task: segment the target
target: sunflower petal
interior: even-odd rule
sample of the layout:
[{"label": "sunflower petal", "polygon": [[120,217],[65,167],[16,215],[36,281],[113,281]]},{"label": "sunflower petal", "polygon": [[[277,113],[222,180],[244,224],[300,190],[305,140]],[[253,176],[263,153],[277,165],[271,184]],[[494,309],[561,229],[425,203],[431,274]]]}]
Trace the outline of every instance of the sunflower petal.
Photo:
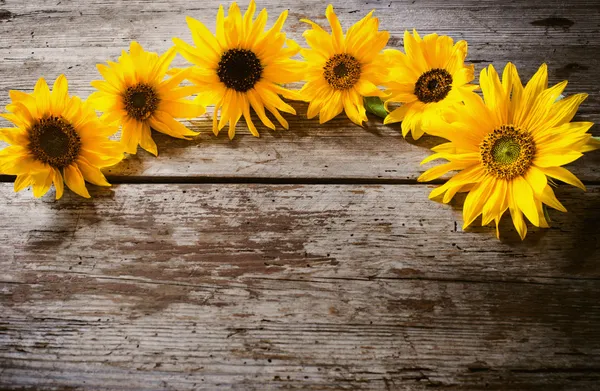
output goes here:
[{"label": "sunflower petal", "polygon": [[53,180],[56,190],[56,195],[55,197],[58,201],[58,199],[62,198],[64,191],[64,185],[63,178],[61,173],[57,168],[53,168]]},{"label": "sunflower petal", "polygon": [[73,164],[68,166],[63,169],[65,183],[72,191],[81,196],[85,198],[89,198],[91,197],[85,185],[85,182],[82,174],[77,165]]},{"label": "sunflower petal", "polygon": [[77,161],[77,165],[85,181],[89,182],[95,185],[102,186],[112,186],[107,181],[100,169],[92,165],[83,157],[79,157]]},{"label": "sunflower petal", "polygon": [[546,167],[540,169],[544,174],[549,176],[555,179],[557,179],[563,182],[579,188],[585,191],[586,189],[585,185],[573,174],[568,170],[562,167]]}]

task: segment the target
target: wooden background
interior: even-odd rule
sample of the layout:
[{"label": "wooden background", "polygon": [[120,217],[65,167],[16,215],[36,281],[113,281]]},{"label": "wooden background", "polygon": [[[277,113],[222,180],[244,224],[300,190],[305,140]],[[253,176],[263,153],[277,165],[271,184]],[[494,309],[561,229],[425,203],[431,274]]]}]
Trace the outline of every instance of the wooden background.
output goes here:
[{"label": "wooden background", "polygon": [[[38,201],[27,191],[13,195],[11,176],[0,180],[0,390],[417,390],[434,388],[464,390],[596,390],[600,388],[600,152],[588,154],[570,168],[589,186],[586,193],[562,184],[556,192],[570,213],[551,212],[553,228],[532,229],[523,243],[505,217],[501,241],[495,239],[493,226],[461,231],[461,201],[445,206],[427,200],[431,186],[415,182],[425,168],[418,165],[437,141],[427,136],[418,142],[401,138],[399,126],[384,126],[374,117],[363,130],[341,116],[325,125],[305,118],[306,104],[293,103],[300,116],[288,116],[290,131],[272,131],[260,126],[260,140],[239,128],[235,140],[211,136],[209,117],[191,122],[203,134],[191,143],[155,134],[160,154],[157,159],[142,151],[106,172],[115,186],[106,190],[89,185],[94,199],[86,200],[69,193],[57,202],[50,193]],[[526,80],[543,61],[549,64],[551,84],[569,78],[568,93],[590,93],[576,119],[600,122],[600,5],[596,0],[476,1],[348,1],[333,4],[346,29],[372,8],[391,34],[390,47],[401,48],[403,29],[416,27],[423,35],[434,31],[469,41],[469,59],[479,71],[490,62],[499,68],[513,60]],[[94,64],[117,57],[133,38],[152,51],[167,50],[173,36],[191,39],[183,18],[190,14],[213,28],[218,1],[152,0],[21,1],[0,0],[0,105],[8,104],[8,89],[31,90],[38,76],[52,79],[65,72],[72,92],[85,97],[92,91],[88,81],[99,78]],[[324,23],[325,3],[303,0],[259,1],[270,10],[270,22],[284,9],[291,10],[285,30],[302,44],[303,17]]]}]

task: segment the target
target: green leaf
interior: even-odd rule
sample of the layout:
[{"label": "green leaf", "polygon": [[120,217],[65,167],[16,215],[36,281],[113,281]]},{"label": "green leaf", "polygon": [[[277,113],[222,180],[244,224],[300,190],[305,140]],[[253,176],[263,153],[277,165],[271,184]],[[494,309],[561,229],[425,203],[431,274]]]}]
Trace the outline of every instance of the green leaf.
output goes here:
[{"label": "green leaf", "polygon": [[550,216],[548,212],[547,208],[545,204],[542,204],[542,208],[543,210],[544,216],[547,222],[550,223],[551,221]]},{"label": "green leaf", "polygon": [[388,114],[381,99],[378,97],[364,97],[364,103],[366,111],[377,116],[381,118],[385,118]]}]

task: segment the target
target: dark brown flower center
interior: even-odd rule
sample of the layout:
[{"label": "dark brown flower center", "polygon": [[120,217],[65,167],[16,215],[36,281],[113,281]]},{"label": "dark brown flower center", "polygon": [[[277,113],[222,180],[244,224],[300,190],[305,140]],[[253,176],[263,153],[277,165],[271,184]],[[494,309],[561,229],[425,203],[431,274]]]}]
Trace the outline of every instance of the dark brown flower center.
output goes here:
[{"label": "dark brown flower center", "polygon": [[531,165],[535,157],[536,149],[535,143],[532,136],[528,132],[518,129],[511,125],[502,125],[500,128],[496,129],[485,137],[480,146],[481,160],[487,171],[498,178],[508,180],[524,175]]},{"label": "dark brown flower center", "polygon": [[360,78],[361,72],[361,64],[356,58],[348,54],[344,53],[345,54],[336,54],[328,60],[323,68],[324,72],[324,78],[333,89],[343,90],[351,88],[357,83]]},{"label": "dark brown flower center", "polygon": [[260,61],[254,52],[244,49],[230,49],[222,55],[218,65],[217,74],[220,80],[228,88],[241,92],[245,92],[253,88],[257,82],[261,79],[263,68]]},{"label": "dark brown flower center", "polygon": [[422,74],[417,81],[415,85],[415,94],[420,101],[426,103],[431,103],[443,100],[448,94],[451,91],[453,79],[449,72],[444,69],[437,68],[428,71]]},{"label": "dark brown flower center", "polygon": [[29,131],[29,150],[35,159],[56,168],[63,168],[68,166],[76,160],[79,155],[81,147],[81,141],[79,135],[71,124],[62,117],[47,117],[39,120],[33,125]]},{"label": "dark brown flower center", "polygon": [[159,99],[156,90],[152,87],[144,83],[140,83],[134,86],[128,87],[123,95],[123,100],[126,111],[130,117],[140,121],[146,120],[155,112],[158,107]]}]

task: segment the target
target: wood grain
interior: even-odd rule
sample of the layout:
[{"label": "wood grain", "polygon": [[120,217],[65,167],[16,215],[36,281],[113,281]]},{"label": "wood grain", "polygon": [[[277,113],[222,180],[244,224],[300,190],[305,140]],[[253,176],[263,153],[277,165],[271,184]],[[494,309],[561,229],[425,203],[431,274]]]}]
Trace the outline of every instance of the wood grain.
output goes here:
[{"label": "wood grain", "polygon": [[[306,104],[294,103],[299,116],[287,116],[292,130],[274,132],[260,125],[261,139],[254,139],[242,124],[235,140],[231,143],[225,134],[212,137],[210,120],[206,116],[193,122],[193,127],[203,133],[197,140],[186,142],[156,134],[160,155],[157,160],[141,150],[108,173],[113,181],[126,182],[132,177],[145,181],[160,177],[167,181],[173,178],[337,178],[363,180],[414,181],[425,168],[417,166],[437,141],[427,137],[417,143],[403,141],[398,125],[384,126],[375,118],[363,129],[352,124],[342,116],[323,126],[305,118]],[[515,62],[524,78],[528,79],[544,61],[549,64],[551,84],[569,78],[567,93],[588,92],[590,96],[580,109],[579,120],[599,121],[600,89],[600,57],[592,55],[600,50],[600,8],[595,1],[576,1],[565,4],[561,1],[417,1],[352,1],[335,4],[343,26],[348,27],[371,9],[375,9],[382,28],[391,32],[390,47],[402,48],[402,34],[405,29],[417,28],[423,35],[434,31],[469,41],[470,58],[478,71],[492,62],[500,70],[508,60]],[[99,77],[94,65],[116,57],[134,38],[148,49],[162,51],[170,47],[172,35],[191,40],[184,18],[186,14],[197,17],[213,30],[218,1],[116,1],[100,0],[86,1],[85,6],[73,1],[42,1],[26,2],[7,0],[1,6],[0,23],[0,72],[3,76],[0,82],[0,105],[8,104],[8,89],[30,90],[40,75],[52,79],[61,73],[67,74],[72,91],[85,97],[92,91],[89,81]],[[287,0],[274,4],[264,1],[257,6],[269,8],[271,23],[282,10],[290,9],[286,30],[290,37],[305,45],[302,34],[306,27],[299,20],[307,17],[324,24],[325,3]],[[594,183],[599,180],[600,154],[591,154],[573,165],[573,171],[584,181]],[[183,59],[179,58],[175,65],[184,65]],[[596,125],[591,131],[600,136]]]},{"label": "wood grain", "polygon": [[502,241],[496,241],[491,227],[460,232],[459,210],[426,200],[428,186],[157,184],[117,185],[113,190],[93,189],[94,199],[87,202],[70,195],[57,203],[50,195],[34,203],[27,194],[13,195],[9,184],[0,185],[3,221],[12,222],[0,227],[0,267],[3,271],[0,287],[0,386],[9,388],[190,390],[194,389],[409,390],[443,387],[462,389],[558,389],[592,389],[600,379],[600,339],[597,331],[600,324],[600,274],[597,221],[600,216],[600,187],[594,186],[587,193],[560,188],[559,196],[571,213],[553,213],[554,229],[532,231],[524,243],[507,225]]},{"label": "wood grain", "polygon": [[[141,151],[105,173],[118,185],[108,190],[90,186],[93,199],[85,200],[68,193],[58,202],[51,193],[36,201],[28,191],[13,195],[11,183],[0,183],[0,390],[426,390],[596,390],[600,381],[600,223],[600,153],[590,153],[571,167],[589,187],[587,193],[561,185],[556,192],[570,213],[551,212],[552,229],[532,229],[523,243],[505,216],[501,241],[495,240],[493,227],[476,227],[462,232],[461,199],[448,206],[426,200],[432,186],[414,184],[425,168],[418,165],[438,140],[426,137],[418,142],[402,139],[398,126],[384,126],[374,117],[363,129],[340,117],[323,126],[305,118],[306,104],[292,103],[300,115],[288,116],[291,130],[273,132],[260,126],[261,139],[252,138],[242,125],[234,141],[210,135],[210,122],[204,117],[190,122],[202,135],[189,143],[154,134],[161,153],[157,159]],[[403,31],[414,27],[424,34],[436,31],[469,41],[469,58],[479,71],[490,62],[501,69],[507,61],[515,62],[525,80],[544,62],[549,64],[551,84],[568,78],[568,93],[590,93],[575,119],[599,122],[600,95],[600,5],[597,1],[435,0],[351,0],[333,4],[345,28],[373,9],[391,35],[389,47],[401,48]],[[88,82],[99,77],[94,65],[116,57],[134,38],[148,49],[162,51],[170,47],[172,35],[190,40],[184,15],[196,16],[213,30],[218,1],[154,0],[38,0],[32,1],[0,0],[0,106],[8,104],[8,89],[30,90],[39,76],[51,79],[65,72],[72,92],[86,97],[92,90]],[[325,3],[309,0],[260,1],[269,10],[271,24],[279,12],[290,9],[286,32],[304,46],[302,17],[324,23]]]}]

